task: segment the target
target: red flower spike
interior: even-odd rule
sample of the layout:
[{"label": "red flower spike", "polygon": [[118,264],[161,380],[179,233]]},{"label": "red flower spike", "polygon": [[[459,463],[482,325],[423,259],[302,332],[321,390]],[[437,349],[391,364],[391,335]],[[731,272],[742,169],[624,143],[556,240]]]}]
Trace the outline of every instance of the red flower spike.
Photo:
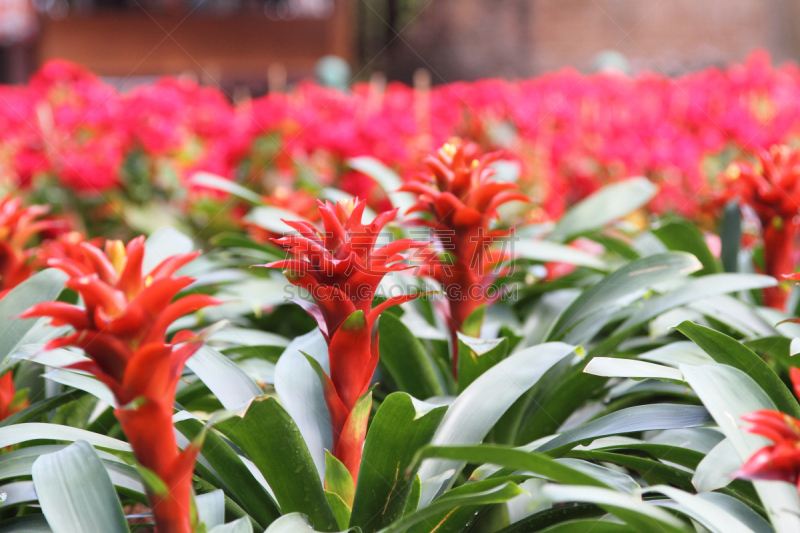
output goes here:
[{"label": "red flower spike", "polygon": [[372,304],[377,287],[387,273],[406,269],[404,251],[427,247],[429,243],[403,239],[375,249],[377,238],[384,226],[396,217],[397,210],[381,213],[372,223],[365,225],[360,221],[367,202],[356,199],[348,202],[318,203],[319,217],[324,225],[324,232],[308,224],[286,222],[300,233],[272,240],[287,249],[290,258],[262,266],[283,269],[289,282],[310,292],[314,302],[296,300],[317,322],[328,345],[330,377],[326,375],[315,361],[308,359],[321,379],[333,429],[333,455],[344,463],[356,481],[371,402],[363,407],[361,398],[367,391],[378,361],[378,337],[375,325],[379,315],[386,307],[416,298],[419,294],[391,298],[373,309]]},{"label": "red flower spike", "polygon": [[29,405],[27,398],[25,397],[20,398],[16,392],[12,372],[8,372],[0,378],[0,420],[3,420],[15,413],[25,408]]},{"label": "red flower spike", "polygon": [[490,246],[500,238],[508,236],[511,232],[502,230],[490,230],[490,223],[497,215],[496,211],[499,206],[510,201],[531,201],[526,195],[516,190],[517,184],[492,180],[494,172],[488,165],[501,157],[499,151],[480,157],[478,145],[456,139],[444,145],[435,156],[430,156],[423,160],[429,172],[415,176],[399,190],[417,194],[417,203],[408,211],[429,213],[430,218],[419,223],[432,228],[442,252],[427,256],[425,273],[442,284],[448,301],[445,311],[453,342],[453,374],[457,370],[456,333],[462,331],[467,318],[480,307],[493,301],[490,288],[499,275],[505,271],[499,267],[507,258],[507,253],[490,251]]},{"label": "red flower spike", "polygon": [[[758,162],[754,164],[739,162],[731,163],[723,177],[725,188],[725,199],[737,198],[752,208],[758,216],[761,223],[764,246],[764,272],[779,279],[784,275],[794,272],[796,265],[795,256],[797,252],[796,242],[800,225],[798,214],[800,207],[800,151],[784,145],[770,147],[769,151],[762,149],[756,151]],[[785,286],[764,288],[764,304],[784,311],[789,292]]]},{"label": "red flower spike", "polygon": [[74,236],[52,249],[47,264],[71,275],[66,285],[80,294],[85,307],[58,302],[47,302],[35,305],[22,314],[22,318],[49,316],[54,324],[70,324],[76,332],[49,342],[47,348],[74,346],[81,348],[91,360],[75,364],[72,368],[90,372],[109,387],[117,403],[115,413],[139,463],[159,476],[169,490],[164,494],[147,491],[158,533],[191,533],[194,529],[191,516],[192,472],[198,449],[193,445],[181,452],[177,446],[172,421],[175,393],[185,362],[202,346],[203,340],[189,331],[178,332],[171,343],[166,342],[166,329],[176,318],[219,302],[206,295],[189,295],[173,301],[177,294],[195,280],[189,277],[172,277],[176,270],[196,257],[196,253],[176,255],[165,260],[145,276],[142,271],[144,237],[136,238],[124,247],[120,241],[108,241],[103,250]]},{"label": "red flower spike", "polygon": [[[754,480],[774,480],[790,482],[797,485],[800,494],[800,421],[784,413],[774,410],[762,410],[742,416],[743,420],[752,425],[746,429],[751,433],[759,435],[771,441],[774,444],[762,448],[755,452],[733,476],[740,478]],[[794,367],[790,369],[790,376],[796,396],[800,397],[800,368]]]},{"label": "red flower spike", "polygon": [[56,220],[40,219],[49,212],[49,207],[36,205],[23,208],[21,199],[7,195],[0,198],[0,298],[5,295],[8,291],[28,278],[33,272],[34,266],[32,261],[35,251],[27,247],[30,240],[42,232],[50,230],[57,230],[63,228],[63,223]]}]

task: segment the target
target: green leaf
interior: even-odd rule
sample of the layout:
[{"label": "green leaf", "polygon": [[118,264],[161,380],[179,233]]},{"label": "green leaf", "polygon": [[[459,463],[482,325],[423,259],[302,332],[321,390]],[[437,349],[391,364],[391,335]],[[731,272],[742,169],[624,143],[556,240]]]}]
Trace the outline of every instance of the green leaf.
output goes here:
[{"label": "green leaf", "polygon": [[378,321],[380,363],[388,372],[399,389],[419,399],[423,399],[443,395],[444,391],[431,358],[422,344],[401,320],[389,313],[384,313]]},{"label": "green leaf", "polygon": [[134,467],[142,479],[149,492],[159,496],[166,496],[169,492],[169,488],[163,480],[153,471],[139,464],[135,464]]},{"label": "green leaf", "polygon": [[23,423],[0,428],[0,448],[34,440],[47,440],[70,441],[84,440],[97,447],[126,452],[132,451],[128,443],[103,435],[72,427],[48,423]]},{"label": "green leaf", "polygon": [[292,233],[297,232],[281,220],[300,221],[308,222],[308,220],[294,212],[284,209],[272,206],[258,206],[253,209],[244,217],[244,221],[254,224],[268,231],[279,234]]},{"label": "green leaf", "polygon": [[186,366],[206,385],[227,410],[237,411],[242,409],[256,397],[261,396],[263,392],[251,377],[247,374],[233,362],[213,348],[204,345],[186,362]]},{"label": "green leaf", "polygon": [[[213,430],[205,431],[205,436],[200,454],[205,459],[246,512],[264,528],[280,516],[280,512],[268,492],[253,475],[237,453],[226,440],[221,437]],[[189,441],[194,439],[204,430],[204,424],[196,419],[187,419],[175,422],[175,426]]]},{"label": "green leaf", "polygon": [[347,159],[348,166],[368,176],[378,183],[390,199],[393,206],[399,208],[404,212],[410,207],[415,204],[415,199],[413,194],[404,192],[397,192],[403,182],[399,175],[374,157],[364,156]]},{"label": "green leaf", "polygon": [[307,447],[297,427],[289,415],[273,397],[252,403],[242,420],[226,420],[216,427],[232,440],[260,470],[272,489],[283,514],[298,512],[306,514],[320,531],[336,531],[336,519],[327,501],[319,476]]},{"label": "green leaf", "polygon": [[565,465],[575,470],[586,474],[601,482],[604,486],[615,489],[621,492],[631,494],[636,492],[640,489],[640,485],[629,475],[620,471],[585,460],[571,457],[555,459],[555,462]]},{"label": "green leaf", "polygon": [[165,226],[152,233],[146,240],[142,271],[147,274],[156,266],[160,263],[173,255],[192,252],[195,247],[191,238],[171,226]]},{"label": "green leaf", "polygon": [[[543,533],[584,533],[588,532],[595,533],[637,533],[637,531],[629,526],[607,520],[588,519],[584,520],[575,520],[561,523],[545,529],[534,531],[540,531]],[[535,530],[531,529],[512,529],[504,528],[499,533],[521,533]],[[585,506],[596,508],[596,506]]]},{"label": "green leaf", "polygon": [[223,490],[217,490],[207,493],[198,495],[194,498],[197,511],[198,522],[205,525],[209,530],[217,526],[224,524],[225,512],[225,498]]},{"label": "green leaf", "polygon": [[79,391],[71,390],[33,403],[26,408],[0,421],[0,427],[11,426],[9,425],[21,424],[36,419],[40,419],[45,414],[61,406],[80,398],[84,395],[83,391]]},{"label": "green leaf", "polygon": [[281,355],[275,367],[275,389],[285,410],[289,413],[300,431],[312,457],[318,473],[324,472],[325,464],[325,449],[332,449],[332,431],[327,408],[318,377],[304,355],[312,356],[325,371],[329,371],[328,353],[327,344],[319,329],[315,328],[310,333],[294,338]]},{"label": "green leaf", "polygon": [[5,533],[54,533],[43,515],[29,515],[27,516],[20,516],[6,520],[0,521],[0,529]]},{"label": "green leaf", "polygon": [[714,330],[688,322],[684,322],[676,328],[697,344],[718,363],[726,364],[745,372],[768,394],[779,410],[796,417],[800,417],[800,406],[795,398],[771,368],[756,354],[734,339]]},{"label": "green leaf", "polygon": [[758,338],[743,342],[744,345],[755,352],[766,355],[775,361],[786,370],[797,364],[797,360],[794,360],[792,354],[792,347],[793,339],[779,336],[772,336]]},{"label": "green leaf", "polygon": [[608,487],[603,482],[594,477],[560,462],[555,461],[546,455],[505,446],[486,445],[476,446],[426,446],[419,451],[415,458],[415,464],[425,458],[438,458],[455,460],[472,463],[489,463],[516,470],[531,472],[551,480],[566,484],[578,484],[602,487]]},{"label": "green leaf", "polygon": [[100,381],[93,377],[82,373],[72,371],[68,369],[57,368],[42,375],[41,377],[63,385],[84,391],[107,403],[112,406],[116,406],[116,400],[110,389]]},{"label": "green leaf", "polygon": [[90,444],[84,441],[79,441],[62,450],[51,454],[40,456],[33,465],[32,476],[42,511],[54,533],[84,533],[94,531],[108,533],[128,533],[129,531],[120,503],[110,479],[101,461]]},{"label": "green leaf", "polygon": [[588,231],[601,228],[609,223],[622,218],[647,204],[657,192],[657,187],[648,179],[641,176],[606,186],[592,194],[569,209],[561,218],[554,229],[548,237],[549,240],[564,242],[577,235]]},{"label": "green leaf", "polygon": [[209,533],[253,533],[252,523],[246,518],[241,518],[236,521],[214,527]]},{"label": "green leaf", "polygon": [[505,502],[523,493],[516,484],[509,482],[484,490],[477,491],[481,487],[495,484],[485,481],[462,486],[447,493],[424,508],[414,512],[393,523],[379,532],[384,533],[392,533],[404,531],[418,523],[425,521],[433,527],[441,520],[430,520],[439,515],[447,513],[456,508],[485,505]]},{"label": "green leaf", "polygon": [[761,515],[757,513],[747,505],[739,500],[731,496],[717,492],[710,492],[697,495],[702,499],[710,501],[719,507],[727,511],[749,527],[754,533],[773,533],[774,529]]},{"label": "green leaf", "polygon": [[458,382],[459,390],[464,390],[481,375],[494,366],[508,355],[508,343],[506,338],[494,339],[481,339],[458,333]]},{"label": "green leaf", "polygon": [[604,508],[629,524],[637,531],[654,531],[674,533],[687,531],[684,527],[682,522],[667,512],[654,505],[642,501],[640,497],[628,495],[613,490],[594,487],[559,485],[549,484],[544,487],[542,491],[553,503],[580,502],[594,503]]},{"label": "green leaf", "polygon": [[[534,531],[542,531],[564,533],[606,533],[635,533],[634,529],[626,529],[624,525],[608,521],[585,519],[589,517],[596,517],[606,514],[605,510],[593,504],[572,504],[545,509],[512,524],[498,531],[497,533],[528,533]],[[612,529],[604,529],[604,525],[611,525]]]},{"label": "green leaf", "polygon": [[324,477],[324,487],[326,491],[339,496],[346,505],[348,509],[352,508],[355,492],[355,484],[350,473],[340,460],[335,457],[326,450],[326,467]]},{"label": "green leaf", "polygon": [[703,269],[693,274],[696,276],[701,276],[715,273],[719,271],[716,260],[708,247],[702,234],[696,226],[686,221],[670,222],[651,231],[671,250],[688,252],[695,256],[703,265]]},{"label": "green leaf", "polygon": [[3,334],[0,338],[0,361],[4,359],[15,351],[28,333],[43,319],[34,318],[28,319],[21,319],[15,318],[34,305],[40,303],[55,300],[63,288],[67,275],[58,269],[47,269],[36,274],[15,287],[0,300],[0,322]]},{"label": "green leaf", "polygon": [[465,319],[461,329],[462,334],[475,338],[480,338],[482,326],[483,325],[487,310],[486,304],[478,306],[466,319]]},{"label": "green leaf", "polygon": [[[41,445],[22,448],[8,452],[0,456],[0,479],[4,480],[12,478],[30,476],[34,462],[42,455],[48,454],[63,450],[68,445]],[[96,450],[114,485],[119,488],[144,495],[144,488],[139,474],[135,468],[125,463],[117,457],[108,453]]]},{"label": "green leaf", "polygon": [[656,485],[642,490],[642,494],[655,493],[661,493],[678,503],[677,509],[703,525],[713,533],[752,533],[752,530],[728,512],[712,503],[699,497],[669,486],[661,485]]},{"label": "green leaf", "polygon": [[601,257],[583,251],[577,248],[567,246],[550,241],[540,241],[529,239],[522,239],[514,242],[513,247],[513,252],[517,257],[530,260],[542,262],[555,262],[564,263],[591,268],[595,270],[605,271],[609,267]]},{"label": "green leaf", "polygon": [[[686,380],[711,413],[721,430],[730,441],[739,457],[743,462],[759,449],[768,443],[767,439],[745,432],[740,416],[762,409],[775,409],[775,404],[753,379],[739,369],[724,364],[709,364],[704,366],[681,365],[680,368]],[[797,496],[797,488],[790,484],[765,481],[754,481],[753,484],[771,520],[772,524],[778,532],[800,531],[800,503]]]},{"label": "green leaf", "polygon": [[640,457],[633,455],[606,452],[593,450],[591,451],[573,450],[569,456],[610,465],[616,465],[630,470],[639,474],[643,480],[649,484],[666,483],[673,484],[686,490],[693,490],[690,473],[682,469],[652,459]]},{"label": "green leaf", "polygon": [[692,427],[707,425],[713,421],[707,410],[700,406],[673,404],[653,404],[627,408],[607,415],[565,432],[543,444],[536,451],[541,452],[559,453],[580,443],[604,436],[645,431]]},{"label": "green leaf", "polygon": [[677,369],[680,364],[702,365],[715,362],[703,350],[694,343],[690,341],[679,341],[670,343],[664,346],[643,353],[636,356],[640,359],[670,366]]},{"label": "green leaf", "polygon": [[262,204],[262,200],[260,196],[252,191],[240,185],[229,179],[213,174],[206,172],[198,172],[192,175],[191,181],[193,185],[197,185],[224,192],[236,196],[249,202],[254,205],[258,205]]},{"label": "green leaf", "polygon": [[415,511],[418,507],[420,499],[421,493],[421,482],[418,474],[413,477],[413,482],[410,493],[406,502],[405,508],[402,514],[404,516],[409,514]]},{"label": "green leaf", "polygon": [[[318,529],[314,529],[313,525],[309,523],[307,517],[299,513],[292,513],[284,516],[274,522],[264,533],[318,533]],[[352,528],[340,533],[359,533],[358,528]]]},{"label": "green leaf", "polygon": [[738,271],[738,262],[739,250],[741,243],[741,211],[737,201],[731,201],[725,207],[722,220],[720,236],[721,238],[721,261],[726,272],[734,272]]},{"label": "green leaf", "polygon": [[364,448],[350,524],[360,526],[365,533],[371,533],[390,524],[403,515],[417,476],[415,470],[407,471],[417,450],[430,441],[447,408],[443,406],[437,407],[419,402],[404,393],[393,393],[386,398],[378,409],[368,431]]},{"label": "green leaf", "polygon": [[584,370],[585,373],[605,377],[624,377],[638,379],[653,378],[651,379],[673,380],[682,381],[682,375],[679,370],[670,367],[641,361],[616,358],[595,357],[591,359]]},{"label": "green leaf", "polygon": [[775,286],[777,282],[773,277],[753,274],[734,274],[725,273],[708,275],[698,278],[692,278],[681,286],[664,294],[649,299],[636,309],[628,319],[615,330],[614,335],[630,330],[643,324],[670,309],[716,295],[734,292]]},{"label": "green leaf", "polygon": [[[473,444],[480,442],[503,414],[524,393],[536,384],[546,371],[573,352],[574,347],[563,343],[547,343],[528,348],[513,354],[490,369],[477,379],[458,396],[447,411],[432,440],[432,444],[439,446]],[[460,469],[459,463],[451,461],[431,460],[424,462],[420,470],[420,477],[423,482],[452,469]],[[421,499],[421,506],[429,503]]]},{"label": "green leaf", "polygon": [[337,494],[331,492],[325,491],[325,495],[330,506],[336,518],[337,524],[340,529],[348,528],[347,527],[350,520],[351,509],[345,501]]},{"label": "green leaf", "polygon": [[742,462],[739,458],[730,440],[724,439],[708,453],[698,465],[692,481],[698,492],[708,492],[725,487],[732,481],[732,474],[742,466]]},{"label": "green leaf", "polygon": [[557,340],[582,321],[593,315],[598,315],[602,312],[622,307],[644,294],[646,289],[656,283],[678,276],[686,276],[702,266],[694,256],[681,252],[668,252],[668,253],[652,255],[632,262],[605,277],[578,297],[564,312],[554,326],[550,335],[550,340]]}]

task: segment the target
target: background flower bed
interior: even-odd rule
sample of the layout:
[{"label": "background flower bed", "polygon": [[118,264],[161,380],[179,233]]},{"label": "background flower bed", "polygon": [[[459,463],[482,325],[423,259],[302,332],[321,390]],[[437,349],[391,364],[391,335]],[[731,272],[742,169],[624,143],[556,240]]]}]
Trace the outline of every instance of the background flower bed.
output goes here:
[{"label": "background flower bed", "polygon": [[717,188],[716,177],[731,158],[745,151],[796,141],[800,119],[800,71],[792,64],[772,68],[767,55],[757,52],[741,65],[706,70],[671,79],[647,72],[631,78],[613,74],[584,75],[568,70],[517,82],[493,80],[445,85],[419,92],[397,83],[384,87],[362,83],[345,92],[302,83],[288,94],[276,94],[231,105],[221,91],[184,79],[170,78],[121,94],[79,66],[57,61],[45,65],[26,87],[0,88],[0,167],[6,187],[23,186],[36,198],[82,214],[89,232],[108,234],[121,228],[98,223],[116,218],[139,231],[150,231],[169,217],[179,218],[188,209],[196,226],[224,225],[220,216],[211,221],[208,208],[187,185],[199,170],[223,176],[266,196],[301,187],[318,196],[321,188],[334,187],[369,200],[373,207],[384,210],[388,205],[371,180],[347,166],[349,158],[371,155],[405,176],[418,167],[422,157],[455,135],[478,142],[486,151],[505,149],[527,191],[542,209],[542,216],[557,218],[567,207],[607,183],[643,174],[659,185],[659,194],[649,208],[656,213],[675,213],[708,223],[702,206]]}]

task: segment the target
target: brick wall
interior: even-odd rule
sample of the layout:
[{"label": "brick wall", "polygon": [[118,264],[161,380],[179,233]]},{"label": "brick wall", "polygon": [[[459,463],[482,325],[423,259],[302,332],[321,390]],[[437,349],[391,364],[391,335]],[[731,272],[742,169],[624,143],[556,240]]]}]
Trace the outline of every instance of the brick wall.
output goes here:
[{"label": "brick wall", "polygon": [[626,56],[634,70],[649,69],[671,74],[711,65],[721,65],[744,58],[753,48],[767,48],[778,61],[792,57],[800,48],[800,3],[796,0],[434,0],[425,6],[396,43],[393,77],[408,79],[415,68],[426,67],[432,71],[434,82],[497,76],[509,78],[530,76],[569,65],[584,71],[590,71],[598,52],[609,49],[617,50]]}]

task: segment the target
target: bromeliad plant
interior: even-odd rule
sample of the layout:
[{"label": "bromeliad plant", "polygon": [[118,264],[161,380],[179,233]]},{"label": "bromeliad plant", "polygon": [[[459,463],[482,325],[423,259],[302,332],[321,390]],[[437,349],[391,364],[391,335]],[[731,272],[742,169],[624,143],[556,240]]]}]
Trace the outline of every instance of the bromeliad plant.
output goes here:
[{"label": "bromeliad plant", "polygon": [[362,223],[366,201],[356,200],[319,203],[319,214],[324,226],[324,232],[307,222],[283,221],[299,233],[273,240],[286,249],[291,258],[270,263],[265,267],[282,269],[290,283],[308,291],[314,303],[299,298],[295,299],[316,321],[328,345],[330,376],[325,375],[321,368],[315,366],[322,384],[333,430],[333,455],[342,462],[352,476],[353,480],[357,480],[372,399],[368,391],[379,358],[377,333],[374,327],[382,311],[392,306],[418,298],[420,294],[399,295],[387,299],[373,308],[373,300],[384,275],[408,269],[403,252],[424,247],[429,243],[405,239],[397,240],[376,248],[377,242],[385,226],[395,218],[397,210],[381,213],[369,224]]},{"label": "bromeliad plant", "polygon": [[195,530],[192,514],[192,473],[200,444],[195,442],[179,452],[172,423],[176,390],[185,362],[203,345],[203,339],[188,330],[178,332],[168,342],[167,329],[177,318],[219,302],[210,296],[195,294],[172,299],[195,280],[187,276],[175,276],[176,271],[197,257],[197,253],[175,255],[164,260],[149,272],[142,272],[146,241],[141,237],[133,240],[125,247],[121,241],[106,241],[105,251],[85,242],[79,244],[84,256],[82,261],[74,258],[50,258],[47,265],[63,270],[70,277],[65,286],[78,293],[83,301],[83,306],[60,302],[46,302],[35,305],[22,314],[21,318],[50,317],[55,326],[70,325],[75,332],[49,341],[44,349],[74,346],[82,349],[90,359],[73,364],[68,368],[87,372],[95,376],[111,390],[117,405],[114,412],[133,449],[138,463],[158,478],[147,490],[158,533],[190,533]]},{"label": "bromeliad plant", "polygon": [[516,190],[518,184],[493,180],[494,170],[489,166],[503,155],[497,152],[481,156],[477,144],[454,139],[423,161],[429,171],[415,176],[399,190],[417,194],[417,202],[408,212],[424,212],[429,218],[418,219],[417,223],[430,227],[439,253],[429,256],[422,274],[432,277],[442,284],[447,300],[444,311],[451,337],[453,354],[452,361],[454,376],[458,367],[458,332],[463,332],[468,321],[472,317],[469,335],[479,336],[482,317],[474,315],[500,296],[500,290],[491,290],[495,281],[504,271],[501,265],[509,258],[509,251],[492,249],[493,244],[511,234],[509,229],[494,229],[489,225],[497,216],[497,208],[510,201],[530,201],[526,195]]},{"label": "bromeliad plant", "polygon": [[32,258],[35,253],[35,248],[31,247],[31,241],[47,230],[57,230],[65,227],[62,222],[55,220],[42,218],[49,212],[49,207],[36,205],[28,206],[23,206],[22,199],[9,195],[0,198],[0,299],[11,289],[29,277],[33,272]]},{"label": "bromeliad plant", "polygon": [[[775,145],[768,150],[760,149],[756,151],[757,161],[753,163],[738,161],[731,164],[725,174],[725,198],[737,199],[754,210],[760,222],[762,231],[764,272],[779,279],[794,272],[798,262],[797,238],[800,227],[800,151],[785,145]],[[764,304],[783,311],[789,294],[788,288],[784,285],[764,289]]]}]

